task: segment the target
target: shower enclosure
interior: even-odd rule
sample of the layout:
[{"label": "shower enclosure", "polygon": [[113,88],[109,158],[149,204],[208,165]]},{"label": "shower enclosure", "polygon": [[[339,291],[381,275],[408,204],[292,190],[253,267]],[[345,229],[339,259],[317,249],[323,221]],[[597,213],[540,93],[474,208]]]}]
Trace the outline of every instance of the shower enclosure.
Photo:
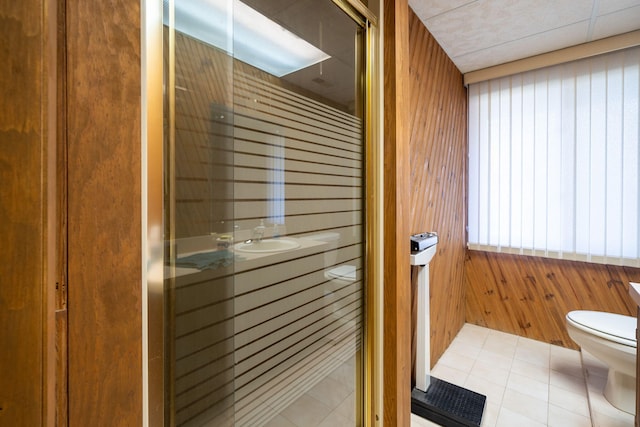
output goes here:
[{"label": "shower enclosure", "polygon": [[311,425],[324,421],[333,425],[359,425],[363,422],[365,339],[366,254],[365,109],[367,21],[347,1],[313,0],[165,0],[163,6],[163,203],[162,332],[162,401],[164,425],[208,426]]}]

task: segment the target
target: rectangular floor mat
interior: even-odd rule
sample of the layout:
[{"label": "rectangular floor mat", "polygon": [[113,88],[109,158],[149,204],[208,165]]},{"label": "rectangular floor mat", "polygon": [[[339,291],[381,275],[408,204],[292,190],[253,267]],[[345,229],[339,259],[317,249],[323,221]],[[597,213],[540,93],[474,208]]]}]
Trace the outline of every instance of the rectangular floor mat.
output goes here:
[{"label": "rectangular floor mat", "polygon": [[411,407],[412,413],[445,427],[480,427],[486,400],[485,396],[439,379],[431,376],[426,392],[413,388],[412,393],[412,400]]}]

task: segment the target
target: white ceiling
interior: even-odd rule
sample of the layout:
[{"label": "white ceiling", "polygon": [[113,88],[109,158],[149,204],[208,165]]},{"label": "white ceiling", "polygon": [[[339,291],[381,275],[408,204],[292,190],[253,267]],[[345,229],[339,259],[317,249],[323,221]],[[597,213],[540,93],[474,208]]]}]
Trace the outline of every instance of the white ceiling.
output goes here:
[{"label": "white ceiling", "polygon": [[464,73],[620,34],[640,29],[640,0],[409,0],[410,6],[460,70]]}]

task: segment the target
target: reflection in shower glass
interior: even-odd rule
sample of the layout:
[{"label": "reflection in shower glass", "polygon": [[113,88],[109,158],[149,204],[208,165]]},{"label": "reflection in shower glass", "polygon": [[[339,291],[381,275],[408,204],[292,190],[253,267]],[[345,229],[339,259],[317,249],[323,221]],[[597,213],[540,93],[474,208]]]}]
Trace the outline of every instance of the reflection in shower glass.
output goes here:
[{"label": "reflection in shower glass", "polygon": [[285,209],[285,178],[284,174],[285,168],[285,161],[284,138],[280,136],[270,138],[270,152],[268,156],[269,160],[268,172],[269,176],[268,185],[269,193],[267,197],[268,209],[267,219],[276,227],[275,235],[279,234],[277,229],[280,225],[284,225]]},{"label": "reflection in shower glass", "polygon": [[356,425],[361,424],[364,275],[364,138],[362,78],[364,30],[330,0],[246,0],[243,4],[326,54],[324,60],[280,76],[265,71],[260,65],[239,59],[232,54],[243,43],[234,30],[238,2],[217,2],[229,7],[202,11],[198,31],[205,31],[208,20],[226,23],[224,49],[188,30],[193,25],[179,9],[192,10],[204,1],[175,0],[175,26],[165,17],[167,105],[165,216],[167,248],[165,291],[165,418],[167,425],[206,426],[314,425],[324,421],[330,425]]}]

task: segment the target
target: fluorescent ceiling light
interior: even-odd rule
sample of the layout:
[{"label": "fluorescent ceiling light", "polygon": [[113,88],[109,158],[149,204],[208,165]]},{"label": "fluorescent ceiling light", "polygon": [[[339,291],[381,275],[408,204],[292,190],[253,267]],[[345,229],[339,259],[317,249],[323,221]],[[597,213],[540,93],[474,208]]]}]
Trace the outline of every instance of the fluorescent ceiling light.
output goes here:
[{"label": "fluorescent ceiling light", "polygon": [[[252,65],[278,77],[283,76],[328,59],[329,55],[238,0],[175,0],[175,29],[185,34],[222,49],[237,59]],[[169,23],[165,12],[165,25]]]}]

